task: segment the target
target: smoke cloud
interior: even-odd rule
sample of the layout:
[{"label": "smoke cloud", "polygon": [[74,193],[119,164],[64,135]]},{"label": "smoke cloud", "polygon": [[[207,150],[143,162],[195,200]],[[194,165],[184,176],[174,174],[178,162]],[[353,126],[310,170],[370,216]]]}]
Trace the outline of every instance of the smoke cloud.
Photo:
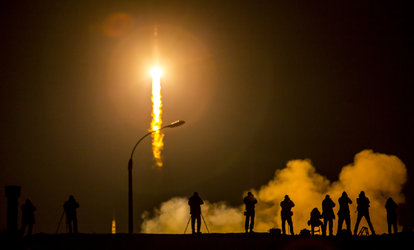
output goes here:
[{"label": "smoke cloud", "polygon": [[[373,225],[377,233],[385,233],[387,230],[385,202],[391,196],[397,204],[403,203],[405,198],[402,192],[403,185],[406,181],[407,171],[403,162],[397,156],[376,153],[371,150],[364,150],[354,156],[354,162],[342,168],[338,180],[332,183],[325,177],[317,173],[310,160],[290,160],[284,169],[276,170],[274,177],[265,185],[256,190],[246,190],[242,196],[246,195],[247,191],[251,191],[257,198],[255,226],[255,232],[266,232],[273,228],[280,228],[281,221],[280,216],[280,203],[287,193],[296,206],[292,209],[293,213],[293,225],[295,233],[299,233],[302,228],[310,229],[307,223],[309,219],[311,210],[315,207],[322,211],[321,205],[325,195],[329,194],[336,205],[334,209],[335,213],[339,210],[338,199],[344,190],[354,203],[350,205],[352,231],[356,221],[356,199],[360,191],[364,191],[371,202],[370,207],[370,214]],[[180,197],[171,199],[161,204],[160,208],[156,209],[153,217],[147,211],[142,215],[143,221],[141,228],[142,233],[183,233],[189,218],[188,198]],[[216,233],[244,232],[244,204],[237,207],[232,207],[223,202],[213,203],[206,201],[202,208],[202,212],[210,231]],[[337,222],[337,217],[334,222],[334,232],[336,232]],[[364,218],[359,227],[366,226]]]}]

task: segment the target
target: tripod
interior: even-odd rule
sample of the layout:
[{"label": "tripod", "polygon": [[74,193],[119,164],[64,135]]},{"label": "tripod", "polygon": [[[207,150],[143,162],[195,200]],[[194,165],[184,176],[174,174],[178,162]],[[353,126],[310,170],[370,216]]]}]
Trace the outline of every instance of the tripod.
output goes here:
[{"label": "tripod", "polygon": [[[210,233],[207,225],[203,215],[201,214],[200,214],[206,228],[208,233]],[[184,231],[184,235],[186,232],[191,219],[191,214],[188,220],[187,224]]]},{"label": "tripod", "polygon": [[362,227],[359,233],[358,232],[358,236],[369,236],[368,228],[366,227]]},{"label": "tripod", "polygon": [[56,233],[58,233],[60,226],[64,216],[65,212],[66,211],[63,211],[61,216],[59,220],[59,222],[56,229]]}]

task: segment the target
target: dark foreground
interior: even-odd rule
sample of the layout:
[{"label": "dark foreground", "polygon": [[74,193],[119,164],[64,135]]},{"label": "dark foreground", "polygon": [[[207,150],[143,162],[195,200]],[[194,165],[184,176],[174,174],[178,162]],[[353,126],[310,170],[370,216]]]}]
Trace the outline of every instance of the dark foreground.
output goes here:
[{"label": "dark foreground", "polygon": [[3,235],[0,239],[0,249],[97,249],[101,250],[106,249],[209,249],[213,250],[222,249],[393,249],[391,250],[412,248],[413,233],[402,233],[394,235],[382,235],[362,237],[346,236],[348,237],[328,237],[324,238],[319,236],[291,236],[273,235],[266,233],[257,233],[253,234],[216,234],[190,235],[170,235],[148,234],[136,234],[132,235],[124,234],[118,234],[114,235],[106,234],[84,234],[72,235],[60,234],[56,235],[42,234],[38,234],[22,239],[12,239]]}]

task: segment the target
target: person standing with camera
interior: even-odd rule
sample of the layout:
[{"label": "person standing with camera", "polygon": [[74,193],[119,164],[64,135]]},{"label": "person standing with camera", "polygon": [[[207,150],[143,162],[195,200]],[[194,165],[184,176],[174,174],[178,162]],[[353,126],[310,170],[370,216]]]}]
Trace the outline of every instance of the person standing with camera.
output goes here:
[{"label": "person standing with camera", "polygon": [[250,223],[250,230],[251,234],[253,232],[255,215],[255,205],[257,202],[256,198],[255,198],[251,192],[248,192],[247,196],[244,199],[246,210],[244,213],[245,217],[246,215],[245,226],[245,232],[248,233],[249,225]]},{"label": "person standing with camera", "polygon": [[295,205],[288,195],[285,195],[285,199],[280,203],[281,209],[282,228],[282,232],[285,236],[286,232],[285,227],[285,223],[287,222],[290,228],[290,231],[291,235],[294,235],[292,217],[293,213],[291,210]]},{"label": "person standing with camera", "polygon": [[190,206],[191,222],[192,234],[194,234],[196,233],[195,228],[195,221],[197,221],[197,234],[199,234],[202,232],[200,231],[201,225],[201,205],[205,203],[204,202],[200,197],[198,194],[198,192],[194,192],[193,196],[189,198],[188,205]]}]

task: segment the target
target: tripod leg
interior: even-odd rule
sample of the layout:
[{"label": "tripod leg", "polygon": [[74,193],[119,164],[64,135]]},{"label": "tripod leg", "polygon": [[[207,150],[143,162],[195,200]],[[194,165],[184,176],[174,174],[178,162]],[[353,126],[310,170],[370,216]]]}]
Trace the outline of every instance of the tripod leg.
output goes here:
[{"label": "tripod leg", "polygon": [[57,234],[58,232],[59,229],[64,216],[64,213],[66,212],[63,211],[58,224],[56,231]]},{"label": "tripod leg", "polygon": [[191,216],[190,216],[186,226],[185,229],[184,234],[185,234],[191,219]]},{"label": "tripod leg", "polygon": [[208,233],[210,233],[205,220],[203,215],[201,213],[201,216],[206,227]]}]

